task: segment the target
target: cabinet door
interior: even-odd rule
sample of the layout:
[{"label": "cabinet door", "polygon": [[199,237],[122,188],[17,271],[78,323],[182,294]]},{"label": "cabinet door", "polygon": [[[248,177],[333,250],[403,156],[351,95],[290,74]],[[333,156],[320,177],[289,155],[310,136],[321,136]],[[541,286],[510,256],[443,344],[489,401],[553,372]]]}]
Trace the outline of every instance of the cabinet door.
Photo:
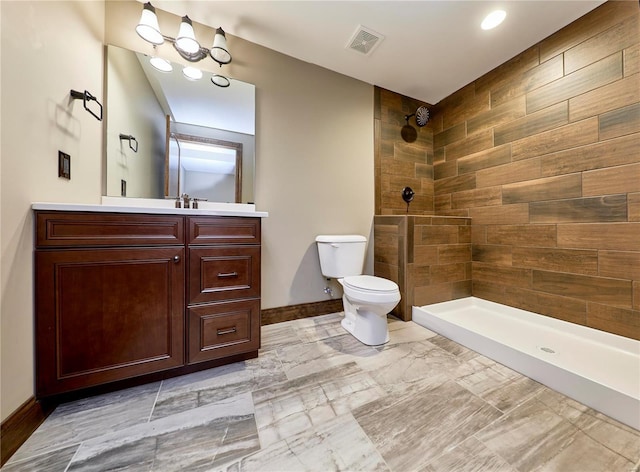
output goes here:
[{"label": "cabinet door", "polygon": [[260,246],[238,246],[196,247],[192,246],[189,250],[189,304],[203,303],[233,299],[246,298],[256,298],[260,296]]},{"label": "cabinet door", "polygon": [[184,247],[165,248],[133,248],[36,251],[36,388],[38,397],[74,390],[184,365]]},{"label": "cabinet door", "polygon": [[188,363],[195,363],[258,350],[260,343],[260,300],[256,299],[208,304],[188,308],[189,331],[188,354]]}]

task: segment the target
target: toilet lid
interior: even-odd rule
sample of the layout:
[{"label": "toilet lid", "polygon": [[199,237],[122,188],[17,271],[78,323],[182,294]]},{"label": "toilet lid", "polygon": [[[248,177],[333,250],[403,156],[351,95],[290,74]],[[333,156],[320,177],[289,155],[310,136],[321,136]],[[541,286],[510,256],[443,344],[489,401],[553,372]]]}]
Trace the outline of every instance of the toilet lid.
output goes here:
[{"label": "toilet lid", "polygon": [[382,292],[395,292],[399,290],[397,284],[390,280],[378,277],[367,275],[358,275],[356,276],[350,276],[343,279],[343,284],[348,287],[363,291]]}]

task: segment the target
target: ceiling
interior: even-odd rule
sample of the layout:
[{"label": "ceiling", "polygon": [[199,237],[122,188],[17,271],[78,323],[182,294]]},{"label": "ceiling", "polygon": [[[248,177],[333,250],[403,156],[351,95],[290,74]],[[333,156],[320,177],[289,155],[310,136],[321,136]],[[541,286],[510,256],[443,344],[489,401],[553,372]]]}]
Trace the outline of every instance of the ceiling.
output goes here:
[{"label": "ceiling", "polygon": [[[313,1],[309,0],[287,1],[252,1],[158,0],[152,2],[155,7],[181,16],[187,14],[193,20],[215,28],[221,26],[228,33],[299,59],[431,104],[435,103],[469,83],[600,5],[603,0],[533,1],[500,0],[450,1]],[[385,37],[368,56],[346,47],[360,25]],[[505,21],[494,30],[484,31],[478,26],[488,13],[499,8],[508,12]]]}]

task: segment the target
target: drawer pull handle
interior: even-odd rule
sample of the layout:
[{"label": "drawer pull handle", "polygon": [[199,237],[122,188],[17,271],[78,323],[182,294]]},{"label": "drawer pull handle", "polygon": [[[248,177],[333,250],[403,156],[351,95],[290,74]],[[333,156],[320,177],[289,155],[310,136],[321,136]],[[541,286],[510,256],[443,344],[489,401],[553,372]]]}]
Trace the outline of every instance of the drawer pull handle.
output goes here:
[{"label": "drawer pull handle", "polygon": [[237,277],[239,273],[235,272],[230,272],[228,273],[218,273],[218,278],[224,278]]},{"label": "drawer pull handle", "polygon": [[217,335],[222,335],[235,333],[236,331],[236,327],[231,327],[233,328],[222,329],[218,329],[217,331]]},{"label": "drawer pull handle", "polygon": [[173,258],[173,260],[176,264],[177,263],[180,261],[180,257],[179,255],[175,255]]}]

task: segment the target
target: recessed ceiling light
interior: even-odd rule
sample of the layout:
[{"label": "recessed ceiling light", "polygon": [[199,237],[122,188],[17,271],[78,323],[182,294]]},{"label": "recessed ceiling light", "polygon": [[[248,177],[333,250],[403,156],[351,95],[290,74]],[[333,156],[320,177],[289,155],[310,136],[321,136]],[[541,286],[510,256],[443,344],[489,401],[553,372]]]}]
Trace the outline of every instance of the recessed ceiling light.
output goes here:
[{"label": "recessed ceiling light", "polygon": [[194,67],[188,66],[183,68],[183,75],[187,78],[191,80],[197,80],[201,79],[203,75],[202,71]]},{"label": "recessed ceiling light", "polygon": [[158,70],[162,72],[170,72],[173,70],[172,66],[170,62],[162,58],[155,56],[150,59],[150,61],[151,65]]},{"label": "recessed ceiling light", "polygon": [[481,28],[484,30],[492,29],[502,23],[506,16],[506,12],[503,10],[496,10],[487,15],[481,24]]}]

